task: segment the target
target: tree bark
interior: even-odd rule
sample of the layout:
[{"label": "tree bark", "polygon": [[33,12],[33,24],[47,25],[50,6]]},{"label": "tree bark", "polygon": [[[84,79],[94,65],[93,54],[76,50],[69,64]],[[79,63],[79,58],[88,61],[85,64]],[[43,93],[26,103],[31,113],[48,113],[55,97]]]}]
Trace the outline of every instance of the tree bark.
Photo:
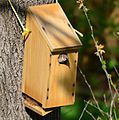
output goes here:
[{"label": "tree bark", "polygon": [[[0,120],[31,120],[30,116],[26,113],[23,103],[23,99],[21,89],[22,76],[23,56],[24,41],[23,41],[21,36],[22,32],[22,30],[10,6],[7,0],[0,0]],[[25,20],[26,12],[27,7],[30,6],[40,4],[50,3],[54,1],[52,0],[12,0],[13,5],[15,8],[23,23],[25,24]],[[35,114],[31,114],[33,112],[27,112],[30,113],[32,118],[34,120],[38,120],[43,118]],[[49,120],[58,120],[58,118],[55,119],[55,117]],[[37,118],[33,116],[38,116],[38,118]],[[53,113],[54,115],[57,113]],[[54,111],[57,112],[59,111]],[[45,118],[42,119],[44,119],[45,120]]]}]

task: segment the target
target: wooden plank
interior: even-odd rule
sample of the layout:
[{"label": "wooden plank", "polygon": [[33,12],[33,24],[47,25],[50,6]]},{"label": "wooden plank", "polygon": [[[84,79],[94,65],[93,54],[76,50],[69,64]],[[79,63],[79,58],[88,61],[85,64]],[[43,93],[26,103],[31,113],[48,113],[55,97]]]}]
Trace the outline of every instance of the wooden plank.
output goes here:
[{"label": "wooden plank", "polygon": [[78,47],[82,44],[81,43],[73,28],[67,18],[65,14],[59,4],[56,3],[54,4],[43,5],[30,7],[30,11],[36,20],[38,24],[40,29],[42,28],[45,32],[46,41],[48,44],[52,52],[59,51],[61,51],[61,49],[75,49],[76,47],[80,48]]},{"label": "wooden plank", "polygon": [[50,109],[43,109],[39,104],[39,103],[27,96],[25,96],[24,99],[24,103],[25,107],[26,107],[32,110],[42,116],[44,116],[51,112],[53,112],[53,108],[52,110]]},{"label": "wooden plank", "polygon": [[49,49],[44,39],[46,39],[41,35],[42,31],[39,31],[39,29],[37,29],[37,25],[38,26],[36,22],[33,18],[31,14],[28,14],[27,16],[26,27],[30,29],[31,31],[31,32],[28,38],[25,43],[24,54],[23,74],[22,91],[29,96],[33,98],[42,104],[43,98],[46,99],[47,95],[47,84],[49,76],[49,69],[50,53]]},{"label": "wooden plank", "polygon": [[49,90],[48,95],[47,94],[48,99],[47,99],[45,104],[43,104],[43,108],[47,108],[59,106],[64,106],[74,104],[75,98],[75,93],[76,79],[77,67],[78,57],[78,53],[70,53],[68,54],[69,60],[69,64],[67,65],[63,64],[59,64],[58,61],[58,56],[60,55],[53,55],[51,59],[51,71],[49,83],[49,88],[48,86]]}]

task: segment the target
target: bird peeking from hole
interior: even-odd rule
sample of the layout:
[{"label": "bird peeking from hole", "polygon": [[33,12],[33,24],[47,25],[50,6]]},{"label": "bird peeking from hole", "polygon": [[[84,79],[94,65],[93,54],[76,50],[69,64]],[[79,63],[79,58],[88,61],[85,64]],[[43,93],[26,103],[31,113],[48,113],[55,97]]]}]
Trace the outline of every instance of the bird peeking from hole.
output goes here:
[{"label": "bird peeking from hole", "polygon": [[58,62],[61,64],[69,65],[69,61],[68,54],[67,53],[63,53],[59,55],[58,58]]}]

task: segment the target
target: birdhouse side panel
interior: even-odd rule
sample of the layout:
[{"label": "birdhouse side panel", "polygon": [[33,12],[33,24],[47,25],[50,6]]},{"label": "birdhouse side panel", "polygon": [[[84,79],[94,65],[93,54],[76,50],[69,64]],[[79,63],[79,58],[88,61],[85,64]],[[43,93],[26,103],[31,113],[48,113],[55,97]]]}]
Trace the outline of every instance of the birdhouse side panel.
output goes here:
[{"label": "birdhouse side panel", "polygon": [[51,71],[49,83],[48,90],[47,98],[46,103],[43,104],[43,107],[46,108],[60,106],[70,105],[74,103],[75,97],[75,91],[76,81],[77,65],[78,57],[78,53],[69,53],[68,56],[69,61],[68,64],[60,64],[58,61],[59,55],[53,55],[51,59]]},{"label": "birdhouse side panel", "polygon": [[23,82],[22,87],[23,92],[37,101],[41,103],[42,103],[43,99],[43,97],[45,97],[47,93],[46,92],[47,84],[49,76],[49,67],[50,57],[50,53],[49,49],[47,45],[44,41],[46,41],[43,39],[45,39],[42,34],[43,34],[42,31],[39,30],[38,27],[37,23],[33,17],[32,14],[28,14],[27,17],[26,25],[31,31],[30,36],[29,34],[28,38],[25,43],[24,55],[24,59],[23,76]]}]

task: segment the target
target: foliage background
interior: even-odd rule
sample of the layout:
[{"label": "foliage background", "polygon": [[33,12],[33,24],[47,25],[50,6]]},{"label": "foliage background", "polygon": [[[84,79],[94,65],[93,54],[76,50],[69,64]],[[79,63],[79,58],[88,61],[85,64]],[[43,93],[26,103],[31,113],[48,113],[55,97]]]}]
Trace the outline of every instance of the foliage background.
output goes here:
[{"label": "foliage background", "polygon": [[[83,10],[79,10],[75,0],[59,0],[59,2],[73,26],[75,28],[85,35],[84,36],[83,38],[80,38],[83,44],[79,51],[79,65],[82,70],[85,74],[87,78],[87,79],[91,86],[96,97],[99,102],[100,107],[105,111],[108,111],[109,109],[110,96],[108,87],[107,80],[103,71],[100,63],[97,56],[94,54],[96,50],[93,41],[91,37],[91,32],[85,17]],[[90,18],[92,24],[94,28],[94,33],[95,37],[99,42],[105,46],[105,52],[106,52],[104,56],[107,63],[107,68],[109,72],[112,76],[112,79],[114,83],[117,87],[118,90],[119,86],[119,77],[116,73],[113,66],[115,66],[119,71],[119,61],[118,63],[119,58],[118,53],[119,55],[119,39],[116,33],[119,29],[119,4],[118,0],[85,0],[84,2],[88,9],[89,9],[88,14]],[[92,100],[92,97],[89,89],[85,83],[84,80],[78,71],[77,79],[76,100],[75,104],[73,106],[63,107],[62,106],[61,112],[62,116],[61,120],[78,120],[84,107],[86,103],[84,101]],[[102,117],[98,110],[93,107],[89,105],[87,109],[97,118]],[[93,120],[91,116],[85,112],[82,118],[82,120]],[[104,102],[104,94],[106,97],[106,102]],[[117,115],[119,119],[119,112],[117,109]],[[117,107],[118,105],[118,100],[116,103]],[[101,118],[104,120],[107,118]]]}]

